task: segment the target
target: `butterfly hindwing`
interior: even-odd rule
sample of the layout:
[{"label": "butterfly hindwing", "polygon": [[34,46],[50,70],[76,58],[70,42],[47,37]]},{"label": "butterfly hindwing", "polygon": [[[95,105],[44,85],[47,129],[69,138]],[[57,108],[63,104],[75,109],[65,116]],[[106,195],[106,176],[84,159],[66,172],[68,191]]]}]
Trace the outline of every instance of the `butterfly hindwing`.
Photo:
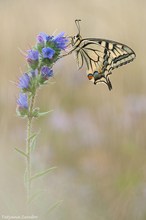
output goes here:
[{"label": "butterfly hindwing", "polygon": [[[113,64],[113,68],[116,68],[120,66],[121,65],[127,64],[129,62],[133,61],[133,60],[136,56],[134,51],[129,47],[125,45],[118,42],[113,41],[109,40],[94,38],[89,38],[90,40],[90,42],[98,42],[98,44],[99,44],[105,49],[105,53],[108,50],[110,54],[114,65]],[[118,63],[119,61],[119,65]]]},{"label": "butterfly hindwing", "polygon": [[78,63],[78,68],[82,68],[83,64],[86,63],[87,69],[87,75],[90,80],[91,80],[91,75],[93,76],[93,80],[92,80],[95,84],[99,81],[101,82],[102,77],[106,78],[109,74],[110,75],[112,70],[126,64],[130,62],[135,58],[135,54],[133,50],[127,46],[123,44],[113,41],[101,39],[91,38],[86,38],[88,39],[83,39],[79,42],[81,43],[76,48],[76,56]]},{"label": "butterfly hindwing", "polygon": [[[113,69],[117,68],[130,62],[133,61],[134,57],[135,59],[135,54],[132,49],[125,45],[120,44],[118,43],[114,43],[116,44],[112,44],[112,49],[109,50],[112,57],[113,65]],[[111,44],[110,42],[109,44]]]}]

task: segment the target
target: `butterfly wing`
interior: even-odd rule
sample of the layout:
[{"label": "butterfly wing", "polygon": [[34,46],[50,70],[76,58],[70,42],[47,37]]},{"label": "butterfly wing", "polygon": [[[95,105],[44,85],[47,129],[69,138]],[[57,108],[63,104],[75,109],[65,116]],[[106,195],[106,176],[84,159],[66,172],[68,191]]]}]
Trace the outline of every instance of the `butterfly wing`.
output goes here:
[{"label": "butterfly wing", "polygon": [[[108,75],[110,75],[112,70],[128,63],[132,61],[136,56],[133,50],[127,46],[123,44],[113,41],[101,39],[91,38],[87,38],[89,39],[81,39],[80,43],[76,49],[76,56],[78,64],[79,70],[86,62],[87,70],[87,74],[88,78],[96,84],[98,82],[105,82],[109,87],[108,83],[111,82],[109,80]],[[106,81],[102,80],[100,80],[104,78]],[[110,83],[110,87],[111,87],[111,83]]]}]

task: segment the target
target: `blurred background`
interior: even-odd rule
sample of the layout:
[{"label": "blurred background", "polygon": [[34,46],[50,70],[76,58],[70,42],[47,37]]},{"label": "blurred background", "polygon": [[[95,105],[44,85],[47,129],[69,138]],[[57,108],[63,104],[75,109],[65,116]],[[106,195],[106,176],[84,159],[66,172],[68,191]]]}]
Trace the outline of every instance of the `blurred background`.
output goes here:
[{"label": "blurred background", "polygon": [[[146,67],[145,45],[146,33],[146,1],[128,0],[92,0],[88,1],[80,0],[69,1],[65,0],[41,0],[0,0],[0,64],[1,68],[0,81],[0,129],[1,133],[0,140],[0,173],[1,177],[0,184],[0,215],[7,215],[24,214],[25,199],[25,191],[23,183],[23,176],[25,165],[23,158],[14,151],[14,147],[25,149],[26,127],[26,121],[15,117],[16,100],[19,90],[13,82],[17,82],[19,76],[27,69],[25,61],[19,50],[25,51],[35,44],[36,36],[40,31],[50,34],[64,32],[68,35],[74,35],[78,32],[73,20],[81,18],[81,33],[83,37],[94,37],[115,40],[129,45],[138,55],[135,61],[113,71],[111,78],[113,89],[110,93],[107,87],[101,84],[95,86],[89,82],[86,76],[86,69],[77,70],[76,62],[73,55],[68,56],[61,60],[54,66],[55,78],[55,83],[40,89],[36,105],[40,106],[42,111],[53,109],[55,110],[47,116],[39,119],[34,123],[34,131],[40,131],[35,152],[33,156],[33,172],[50,167],[57,166],[56,170],[40,180],[36,180],[33,187],[38,191],[42,191],[33,203],[32,213],[42,220],[50,219],[57,220],[108,220],[146,220],[146,75],[145,71]],[[48,218],[40,216],[58,201],[62,201],[59,207],[50,212]]]}]

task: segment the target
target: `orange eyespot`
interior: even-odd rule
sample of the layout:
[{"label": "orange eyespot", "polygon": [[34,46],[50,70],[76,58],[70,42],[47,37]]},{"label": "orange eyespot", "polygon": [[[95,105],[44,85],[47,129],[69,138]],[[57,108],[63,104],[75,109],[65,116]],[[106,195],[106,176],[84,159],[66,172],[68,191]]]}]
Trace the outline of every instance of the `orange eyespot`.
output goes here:
[{"label": "orange eyespot", "polygon": [[87,76],[89,80],[92,80],[94,78],[93,75],[94,74],[88,74]]}]

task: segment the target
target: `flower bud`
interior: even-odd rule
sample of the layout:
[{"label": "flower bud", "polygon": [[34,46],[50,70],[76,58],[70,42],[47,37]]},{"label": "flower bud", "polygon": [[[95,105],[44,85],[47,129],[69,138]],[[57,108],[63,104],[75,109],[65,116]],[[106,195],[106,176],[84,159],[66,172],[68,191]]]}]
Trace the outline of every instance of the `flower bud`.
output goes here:
[{"label": "flower bud", "polygon": [[22,89],[24,92],[29,91],[30,87],[30,76],[26,73],[24,73],[19,79],[18,87]]},{"label": "flower bud", "polygon": [[43,66],[41,69],[41,74],[40,83],[42,84],[48,80],[49,78],[53,76],[53,70],[46,66]]},{"label": "flower bud", "polygon": [[52,40],[56,45],[58,49],[63,50],[67,47],[68,40],[65,36],[64,38],[64,34],[66,33],[62,32],[56,36],[54,36]]},{"label": "flower bud", "polygon": [[38,64],[39,56],[39,52],[36,50],[31,49],[31,50],[26,51],[28,52],[28,53],[26,58],[28,63],[30,67],[34,70],[37,68]]},{"label": "flower bud", "polygon": [[27,116],[28,112],[28,98],[26,94],[22,93],[21,94],[20,92],[19,97],[17,100],[17,107],[16,111],[18,116],[23,117]]}]

